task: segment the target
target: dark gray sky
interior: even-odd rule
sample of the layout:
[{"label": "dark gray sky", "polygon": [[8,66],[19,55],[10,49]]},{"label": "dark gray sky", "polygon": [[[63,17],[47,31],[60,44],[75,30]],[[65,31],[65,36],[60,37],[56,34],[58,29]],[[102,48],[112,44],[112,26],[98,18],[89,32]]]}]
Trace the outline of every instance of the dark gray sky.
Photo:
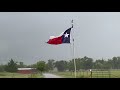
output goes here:
[{"label": "dark gray sky", "polygon": [[15,59],[17,61],[22,61],[26,64],[30,64],[35,63],[40,60],[44,60],[46,61],[49,59],[61,60],[64,59],[68,60],[72,58],[71,54],[72,56],[70,45],[67,44],[54,46],[53,45],[49,45],[45,43],[49,38],[51,36],[57,36],[62,32],[63,32],[70,27],[72,26],[70,22],[73,18],[74,22],[74,28],[75,48],[75,57],[82,57],[86,56],[90,57],[94,59],[99,59],[103,58],[108,59],[106,58],[111,58],[114,56],[120,56],[120,12],[0,12],[0,63],[5,64],[3,63],[7,63],[10,59],[11,58]]}]

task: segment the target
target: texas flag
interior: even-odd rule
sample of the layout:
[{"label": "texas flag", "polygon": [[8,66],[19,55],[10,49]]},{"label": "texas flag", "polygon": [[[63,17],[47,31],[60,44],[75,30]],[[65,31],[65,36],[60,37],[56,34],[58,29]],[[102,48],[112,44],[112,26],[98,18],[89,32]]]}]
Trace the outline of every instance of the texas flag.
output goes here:
[{"label": "texas flag", "polygon": [[56,36],[50,36],[50,38],[47,43],[50,44],[56,45],[66,43],[70,43],[70,36],[71,28],[68,29],[59,36],[54,37]]}]

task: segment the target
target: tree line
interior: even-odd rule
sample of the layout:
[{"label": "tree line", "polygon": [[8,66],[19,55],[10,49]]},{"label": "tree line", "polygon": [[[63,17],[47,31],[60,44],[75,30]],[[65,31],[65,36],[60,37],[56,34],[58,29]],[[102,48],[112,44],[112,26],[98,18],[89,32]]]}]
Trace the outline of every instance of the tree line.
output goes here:
[{"label": "tree line", "polygon": [[[8,63],[4,65],[0,65],[0,72],[6,71],[7,72],[17,72],[17,68],[35,68],[39,71],[41,72],[45,72],[46,70],[46,72],[50,71],[49,72],[54,70],[56,67],[58,71],[74,71],[74,61],[72,60],[66,61],[64,60],[56,61],[52,59],[51,59],[46,62],[42,60],[41,60],[34,64],[30,65],[26,65],[22,62],[16,62],[15,60],[11,59]],[[111,59],[106,60],[102,59],[94,60],[93,59],[86,56],[82,58],[75,58],[76,64],[76,68],[78,71],[82,69],[86,70],[91,69],[120,69],[120,57],[114,57]]]}]

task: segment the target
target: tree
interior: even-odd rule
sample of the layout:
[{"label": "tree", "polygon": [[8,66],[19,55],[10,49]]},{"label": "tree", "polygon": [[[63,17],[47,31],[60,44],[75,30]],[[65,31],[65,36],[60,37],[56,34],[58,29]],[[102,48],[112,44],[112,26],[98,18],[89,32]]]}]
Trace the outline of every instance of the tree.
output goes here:
[{"label": "tree", "polygon": [[85,69],[92,69],[93,67],[93,59],[91,58],[86,58],[85,60],[84,67],[85,65]]},{"label": "tree", "polygon": [[19,62],[18,68],[24,68],[25,66],[23,62]]},{"label": "tree", "polygon": [[76,66],[77,70],[84,69],[89,69],[93,68],[93,59],[91,58],[89,58],[86,56],[83,58],[74,59],[76,60]]},{"label": "tree", "polygon": [[4,66],[6,65],[0,65],[0,72],[3,72],[4,70]]},{"label": "tree", "polygon": [[6,66],[5,70],[9,72],[16,72],[17,70],[17,63],[12,59],[11,59]]},{"label": "tree", "polygon": [[49,71],[50,69],[50,71],[54,69],[54,61],[56,60],[48,60],[47,67]]},{"label": "tree", "polygon": [[97,60],[96,60],[94,64],[94,68],[97,69],[103,69],[104,64],[104,60],[99,60],[101,59]]},{"label": "tree", "polygon": [[70,60],[68,64],[68,67],[69,71],[74,71],[74,64],[73,60]]},{"label": "tree", "polygon": [[118,69],[120,69],[120,57],[117,57],[118,61]]},{"label": "tree", "polygon": [[113,65],[113,68],[116,69],[117,69],[117,57],[113,57],[112,61]]},{"label": "tree", "polygon": [[67,68],[67,62],[62,60],[60,61],[56,61],[55,66],[56,68],[57,66],[58,71],[65,71]]},{"label": "tree", "polygon": [[45,64],[45,71],[47,71],[48,73],[49,69],[48,64]]},{"label": "tree", "polygon": [[44,61],[39,61],[40,62],[37,62],[36,67],[42,74],[43,70],[44,72],[46,68],[46,65]]}]

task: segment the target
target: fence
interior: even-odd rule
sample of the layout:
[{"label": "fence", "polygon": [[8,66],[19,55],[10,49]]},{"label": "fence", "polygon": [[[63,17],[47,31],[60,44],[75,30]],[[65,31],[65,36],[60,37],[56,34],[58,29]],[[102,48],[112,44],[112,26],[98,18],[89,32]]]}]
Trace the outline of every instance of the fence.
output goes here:
[{"label": "fence", "polygon": [[91,76],[90,74],[91,78],[110,78],[111,76],[111,71],[109,70],[92,70],[91,72]]}]

